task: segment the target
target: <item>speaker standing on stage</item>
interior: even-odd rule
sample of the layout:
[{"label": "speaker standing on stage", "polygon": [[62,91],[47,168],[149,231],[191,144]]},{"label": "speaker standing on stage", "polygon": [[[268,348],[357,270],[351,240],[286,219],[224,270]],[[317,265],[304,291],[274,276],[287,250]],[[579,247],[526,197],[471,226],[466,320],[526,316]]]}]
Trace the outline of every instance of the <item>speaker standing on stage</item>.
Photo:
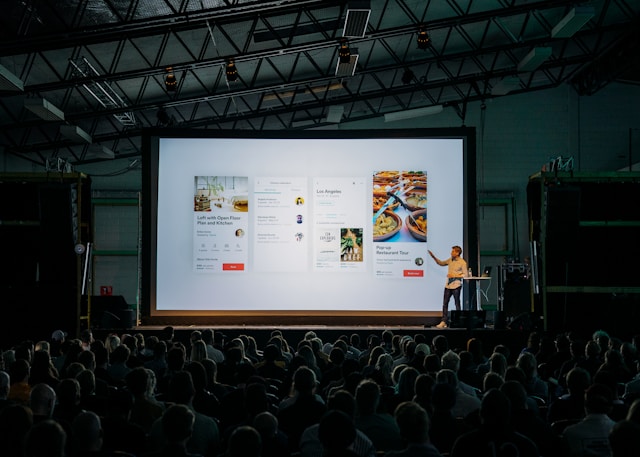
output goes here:
[{"label": "speaker standing on stage", "polygon": [[448,306],[451,298],[453,296],[456,310],[460,311],[460,296],[462,283],[462,279],[467,275],[467,262],[461,256],[462,252],[462,248],[456,245],[452,247],[451,257],[445,260],[440,260],[429,250],[430,255],[439,266],[448,266],[447,281],[444,288],[443,307],[443,313],[441,322],[436,326],[439,328],[446,328],[448,325]]}]

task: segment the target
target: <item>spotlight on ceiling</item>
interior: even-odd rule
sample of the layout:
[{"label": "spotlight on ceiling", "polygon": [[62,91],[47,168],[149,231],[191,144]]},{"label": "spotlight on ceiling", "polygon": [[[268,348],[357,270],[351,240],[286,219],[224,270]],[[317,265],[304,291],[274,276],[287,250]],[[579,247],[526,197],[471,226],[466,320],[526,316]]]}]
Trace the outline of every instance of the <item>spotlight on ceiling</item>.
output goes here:
[{"label": "spotlight on ceiling", "polygon": [[233,82],[237,80],[238,78],[238,71],[234,61],[229,61],[226,66],[226,77],[228,82]]},{"label": "spotlight on ceiling", "polygon": [[343,40],[340,46],[338,53],[339,58],[339,62],[343,64],[346,64],[350,62],[351,53],[350,49],[346,40]]},{"label": "spotlight on ceiling", "polygon": [[441,113],[444,109],[443,105],[435,105],[431,106],[403,111],[392,112],[384,114],[384,122],[391,122],[404,120],[416,118],[424,116],[433,115]]},{"label": "spotlight on ceiling", "polygon": [[348,2],[344,26],[342,36],[345,37],[364,37],[371,12],[370,0],[353,0]]},{"label": "spotlight on ceiling", "polygon": [[0,65],[0,91],[20,92],[24,91],[24,84],[22,80],[12,73],[4,66]]},{"label": "spotlight on ceiling", "polygon": [[408,84],[412,81],[415,76],[415,75],[411,69],[407,68],[408,69],[405,69],[403,74],[401,78],[402,83],[406,85],[407,84]]},{"label": "spotlight on ceiling", "polygon": [[422,50],[426,50],[430,45],[431,41],[430,37],[426,30],[424,28],[420,28],[417,35],[417,44],[418,48]]},{"label": "spotlight on ceiling", "polygon": [[335,72],[335,76],[340,77],[349,77],[354,75],[359,57],[359,52],[357,48],[353,48],[350,52],[349,59],[342,61],[342,59],[338,58]]},{"label": "spotlight on ceiling", "polygon": [[173,71],[172,67],[169,67],[165,70],[167,71],[167,75],[165,77],[165,81],[164,81],[166,89],[168,92],[172,92],[176,90],[177,88],[177,80],[173,72]]}]

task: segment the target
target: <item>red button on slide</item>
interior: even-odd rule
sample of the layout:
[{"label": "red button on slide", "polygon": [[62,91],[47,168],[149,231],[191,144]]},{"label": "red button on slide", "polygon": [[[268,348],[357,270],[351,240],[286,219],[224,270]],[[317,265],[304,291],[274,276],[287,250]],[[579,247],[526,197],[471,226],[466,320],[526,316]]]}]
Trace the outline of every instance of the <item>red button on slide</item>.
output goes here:
[{"label": "red button on slide", "polygon": [[403,272],[403,276],[406,277],[423,277],[424,275],[424,271],[422,270],[404,270]]},{"label": "red button on slide", "polygon": [[240,263],[223,263],[222,267],[223,271],[243,271],[244,269],[244,264]]}]

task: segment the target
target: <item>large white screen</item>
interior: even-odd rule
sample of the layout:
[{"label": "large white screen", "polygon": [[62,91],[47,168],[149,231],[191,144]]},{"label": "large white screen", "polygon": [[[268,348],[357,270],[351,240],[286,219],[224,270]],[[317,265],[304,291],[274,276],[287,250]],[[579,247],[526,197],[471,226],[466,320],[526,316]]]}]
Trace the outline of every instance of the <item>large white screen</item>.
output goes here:
[{"label": "large white screen", "polygon": [[[465,246],[465,193],[464,176],[465,146],[463,138],[304,138],[159,138],[157,146],[157,207],[155,275],[151,282],[155,299],[151,313],[186,311],[204,313],[297,311],[310,312],[441,312],[446,269],[435,264],[426,251],[430,249],[440,258],[447,259],[453,245]],[[397,231],[374,239],[374,196],[389,201],[389,188],[395,196],[381,219],[397,223]],[[426,240],[411,235],[409,214],[426,219]]]}]

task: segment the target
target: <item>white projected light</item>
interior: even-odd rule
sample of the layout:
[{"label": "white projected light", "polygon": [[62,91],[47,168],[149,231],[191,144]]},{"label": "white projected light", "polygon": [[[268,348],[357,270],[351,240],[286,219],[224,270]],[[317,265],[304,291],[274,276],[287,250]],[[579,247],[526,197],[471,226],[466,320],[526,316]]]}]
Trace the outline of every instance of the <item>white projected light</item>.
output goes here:
[{"label": "white projected light", "polygon": [[414,137],[415,132],[384,129],[375,137],[362,137],[363,131],[306,133],[300,137],[279,133],[267,138],[243,137],[236,132],[198,138],[151,136],[145,191],[151,214],[145,228],[150,231],[148,265],[151,316],[199,315],[256,316],[295,313],[306,316],[399,313],[440,313],[447,270],[432,261],[427,250],[446,260],[455,244],[467,249],[467,186],[473,179],[450,179],[467,175],[465,164],[467,154],[466,137],[451,131],[442,137]]}]

